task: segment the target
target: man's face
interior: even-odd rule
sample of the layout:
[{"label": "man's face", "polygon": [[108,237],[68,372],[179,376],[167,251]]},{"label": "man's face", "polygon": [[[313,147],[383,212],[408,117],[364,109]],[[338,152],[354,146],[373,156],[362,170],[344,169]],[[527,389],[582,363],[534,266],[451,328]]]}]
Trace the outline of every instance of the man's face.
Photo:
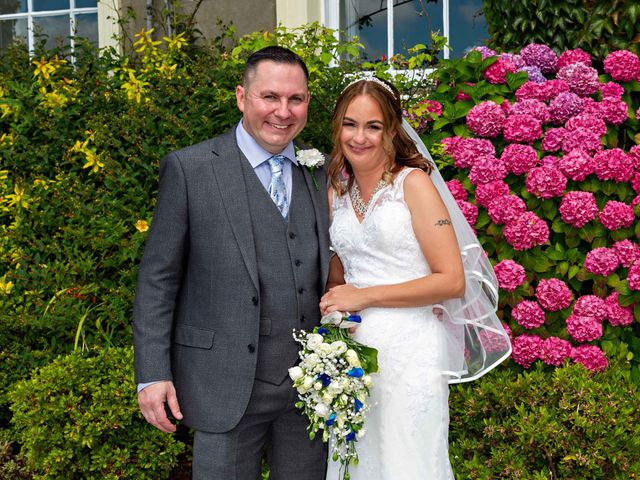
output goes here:
[{"label": "man's face", "polygon": [[236,95],[238,107],[243,114],[243,125],[246,131],[266,150],[271,153],[280,153],[306,125],[309,96],[307,82],[303,71],[299,66],[275,62],[268,60],[259,63],[253,75],[249,80],[248,84],[236,87]]}]

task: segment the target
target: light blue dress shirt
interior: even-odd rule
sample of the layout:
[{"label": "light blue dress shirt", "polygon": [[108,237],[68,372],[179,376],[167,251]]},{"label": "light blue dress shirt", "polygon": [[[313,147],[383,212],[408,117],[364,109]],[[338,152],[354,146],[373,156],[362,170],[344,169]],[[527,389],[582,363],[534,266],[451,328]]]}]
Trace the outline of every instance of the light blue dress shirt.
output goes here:
[{"label": "light blue dress shirt", "polygon": [[[247,133],[241,120],[236,127],[236,137],[237,143],[241,151],[249,161],[257,176],[264,188],[268,192],[271,179],[271,170],[267,160],[275,155],[262,148],[248,132]],[[279,153],[290,160],[284,163],[284,169],[283,174],[287,192],[287,201],[290,207],[291,200],[292,182],[292,163],[297,165],[293,142],[291,142]],[[154,381],[155,382],[141,383],[137,385],[137,393],[148,386],[160,382]]]}]

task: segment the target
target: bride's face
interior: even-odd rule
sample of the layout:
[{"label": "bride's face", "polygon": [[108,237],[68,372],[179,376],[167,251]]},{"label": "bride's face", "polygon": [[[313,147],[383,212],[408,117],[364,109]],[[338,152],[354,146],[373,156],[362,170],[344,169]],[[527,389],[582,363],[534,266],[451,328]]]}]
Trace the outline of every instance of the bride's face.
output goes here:
[{"label": "bride's face", "polygon": [[383,145],[384,119],[382,111],[379,105],[371,96],[365,94],[355,97],[347,107],[341,128],[339,139],[342,151],[354,170],[373,170],[379,168],[383,169],[386,161],[386,155]]}]

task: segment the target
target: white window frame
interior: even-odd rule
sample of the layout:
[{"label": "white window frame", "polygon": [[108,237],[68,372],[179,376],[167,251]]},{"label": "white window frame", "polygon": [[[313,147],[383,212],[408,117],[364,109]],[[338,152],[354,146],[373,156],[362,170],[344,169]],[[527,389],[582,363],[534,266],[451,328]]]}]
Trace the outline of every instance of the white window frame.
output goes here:
[{"label": "white window frame", "polygon": [[[27,11],[23,12],[8,14],[0,14],[0,21],[9,20],[14,20],[27,19],[27,44],[30,54],[33,54],[34,48],[34,18],[66,15],[70,17],[69,27],[69,35],[70,47],[72,55],[75,49],[74,34],[76,23],[76,15],[96,13],[94,14],[98,15],[98,6],[94,7],[78,8],[75,7],[76,0],[69,0],[69,8],[64,9],[36,11],[33,10],[33,0],[27,0]],[[99,4],[100,0],[96,2]],[[100,23],[98,18],[98,25]]]},{"label": "white window frame", "polygon": [[[337,31],[340,30],[340,4],[342,0],[323,0],[321,12],[322,16],[322,23],[327,27]],[[387,8],[387,59],[391,59],[396,53],[394,43],[394,8]],[[449,4],[450,0],[442,0],[443,31],[442,35],[448,39],[450,31],[449,24]],[[443,51],[444,59],[450,59],[450,50],[446,45]],[[392,0],[387,0],[387,5],[394,2]]]}]

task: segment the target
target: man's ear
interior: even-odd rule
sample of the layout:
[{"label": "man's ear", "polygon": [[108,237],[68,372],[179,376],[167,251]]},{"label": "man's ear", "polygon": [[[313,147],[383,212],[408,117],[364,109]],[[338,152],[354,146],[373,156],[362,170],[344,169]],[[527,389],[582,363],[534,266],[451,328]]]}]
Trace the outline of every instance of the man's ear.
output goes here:
[{"label": "man's ear", "polygon": [[245,90],[242,85],[238,85],[235,92],[236,96],[237,104],[239,110],[243,113],[244,113]]}]

